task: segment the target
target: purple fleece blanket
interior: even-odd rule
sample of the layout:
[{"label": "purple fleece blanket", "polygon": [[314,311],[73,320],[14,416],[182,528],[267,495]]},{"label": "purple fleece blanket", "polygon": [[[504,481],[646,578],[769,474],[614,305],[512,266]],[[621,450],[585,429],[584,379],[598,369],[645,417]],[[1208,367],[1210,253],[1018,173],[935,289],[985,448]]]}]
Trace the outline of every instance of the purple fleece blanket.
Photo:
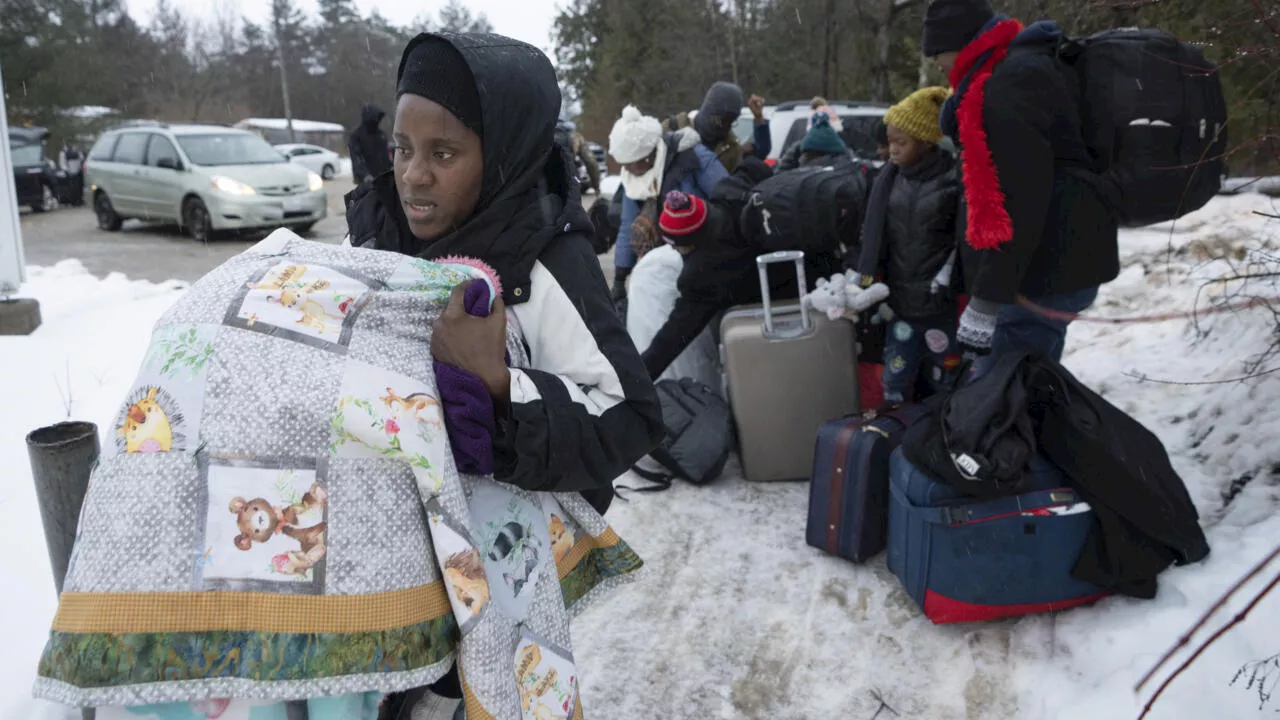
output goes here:
[{"label": "purple fleece blanket", "polygon": [[[493,437],[495,430],[495,417],[492,399],[485,385],[477,375],[445,363],[433,361],[438,391],[444,411],[446,427],[453,455],[459,471],[466,474],[485,475],[491,474],[494,468]],[[468,284],[464,297],[464,308],[469,315],[486,318],[490,312],[489,284],[475,279]],[[510,365],[509,352],[505,358]]]}]

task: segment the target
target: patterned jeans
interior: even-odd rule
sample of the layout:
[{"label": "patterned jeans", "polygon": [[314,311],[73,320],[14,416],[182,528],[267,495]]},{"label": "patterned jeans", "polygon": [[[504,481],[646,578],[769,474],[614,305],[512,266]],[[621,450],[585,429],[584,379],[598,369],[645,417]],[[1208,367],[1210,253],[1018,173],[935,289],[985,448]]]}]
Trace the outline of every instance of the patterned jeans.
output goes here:
[{"label": "patterned jeans", "polygon": [[895,319],[889,326],[885,343],[883,381],[885,401],[889,403],[902,403],[909,397],[911,389],[916,386],[917,374],[926,359],[931,361],[932,366],[947,372],[958,365],[959,352],[955,337],[958,319],[953,315],[923,319]]}]

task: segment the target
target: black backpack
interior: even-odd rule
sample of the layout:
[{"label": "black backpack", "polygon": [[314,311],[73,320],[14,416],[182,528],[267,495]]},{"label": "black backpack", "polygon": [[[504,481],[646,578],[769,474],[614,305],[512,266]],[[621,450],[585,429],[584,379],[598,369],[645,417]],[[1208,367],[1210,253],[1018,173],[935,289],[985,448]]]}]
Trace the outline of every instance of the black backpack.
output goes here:
[{"label": "black backpack", "polygon": [[613,247],[613,243],[618,241],[618,225],[609,215],[609,206],[612,202],[608,197],[597,197],[586,212],[586,217],[591,218],[591,250],[595,250],[595,255],[603,255]]},{"label": "black backpack", "polygon": [[596,254],[605,254],[615,245],[620,226],[620,218],[622,189],[620,186],[613,198],[598,197],[588,210],[588,215],[593,225],[594,231],[590,239],[591,243]]},{"label": "black backpack", "polygon": [[709,202],[723,211],[727,217],[731,218],[735,223],[739,222],[755,188],[774,175],[772,168],[756,158],[746,157],[735,172],[715,185],[710,195]]},{"label": "black backpack", "polygon": [[1105,31],[1080,40],[1065,41],[1059,48],[1059,58],[1074,69],[1081,82],[1081,113],[1085,142],[1096,160],[1119,223],[1128,226],[1140,226],[1173,220],[1204,206],[1220,189],[1227,145],[1227,109],[1217,65],[1207,61],[1198,49],[1161,30],[1132,28]]},{"label": "black backpack", "polygon": [[732,416],[727,404],[714,390],[693,379],[685,378],[678,380],[661,380],[655,384],[662,408],[666,436],[659,447],[649,454],[670,473],[655,473],[632,467],[635,474],[658,484],[638,490],[653,491],[668,489],[675,477],[697,485],[705,485],[718,478],[723,471],[734,443]]},{"label": "black backpack", "polygon": [[740,228],[745,238],[756,243],[762,253],[785,250],[799,250],[813,254],[838,253],[842,243],[856,236],[862,224],[869,186],[867,165],[852,163],[844,166],[801,168],[780,173],[763,181],[754,188],[742,212]]}]

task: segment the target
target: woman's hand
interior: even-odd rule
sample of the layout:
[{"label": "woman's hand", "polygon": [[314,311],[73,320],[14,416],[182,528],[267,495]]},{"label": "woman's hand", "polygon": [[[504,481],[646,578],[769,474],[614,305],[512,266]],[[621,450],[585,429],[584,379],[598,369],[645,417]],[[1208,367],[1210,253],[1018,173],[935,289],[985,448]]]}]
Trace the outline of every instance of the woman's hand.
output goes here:
[{"label": "woman's hand", "polygon": [[505,308],[501,297],[495,297],[489,317],[476,317],[467,313],[463,303],[467,282],[453,288],[448,306],[434,324],[431,350],[435,360],[470,372],[481,378],[496,404],[504,402],[509,398],[510,375],[505,362],[506,342],[506,327]]}]

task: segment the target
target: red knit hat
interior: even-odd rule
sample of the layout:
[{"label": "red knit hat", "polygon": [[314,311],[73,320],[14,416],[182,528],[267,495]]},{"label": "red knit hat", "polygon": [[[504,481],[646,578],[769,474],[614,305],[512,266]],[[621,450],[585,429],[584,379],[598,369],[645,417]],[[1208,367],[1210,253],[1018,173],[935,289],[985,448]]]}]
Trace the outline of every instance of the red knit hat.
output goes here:
[{"label": "red knit hat", "polygon": [[703,227],[707,219],[707,205],[701,198],[689,195],[678,190],[673,190],[666,195],[663,210],[659,219],[659,225],[663,234],[675,241],[673,244],[682,244],[679,240],[695,233]]}]

